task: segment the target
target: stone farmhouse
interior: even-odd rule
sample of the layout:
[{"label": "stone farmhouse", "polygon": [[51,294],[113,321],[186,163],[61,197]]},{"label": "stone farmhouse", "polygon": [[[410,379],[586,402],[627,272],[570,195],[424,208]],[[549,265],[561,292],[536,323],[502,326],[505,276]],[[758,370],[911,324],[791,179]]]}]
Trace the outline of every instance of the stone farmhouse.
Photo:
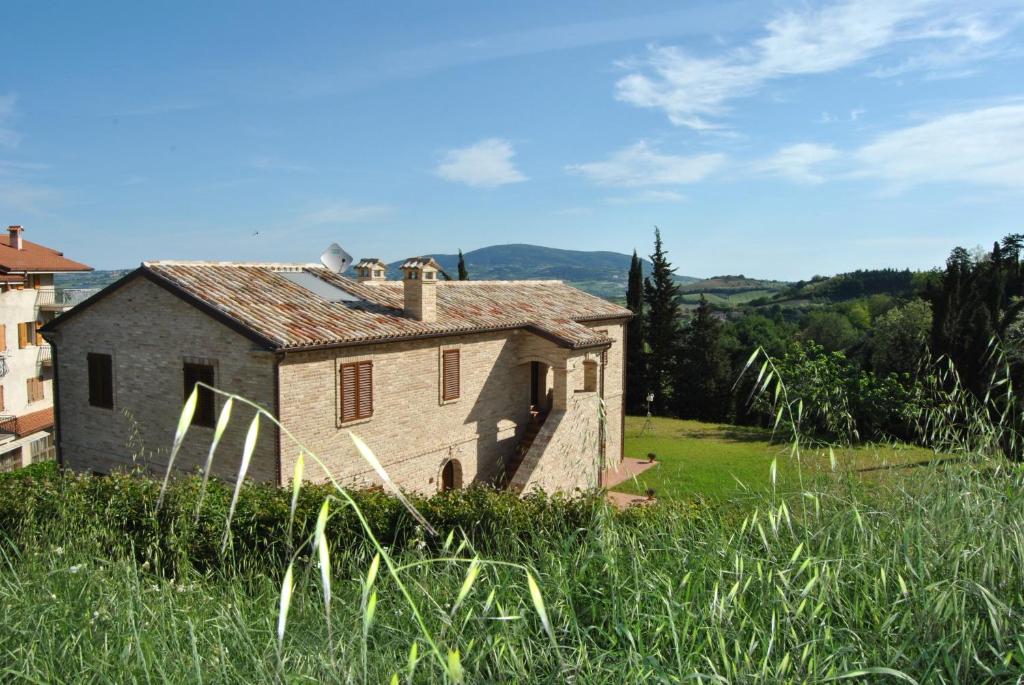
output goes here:
[{"label": "stone farmhouse", "polygon": [[[71,469],[104,473],[117,469],[142,468],[162,474],[184,399],[200,381],[252,400],[275,414],[296,440],[321,459],[339,482],[359,486],[380,484],[370,466],[358,454],[348,432],[365,440],[394,482],[407,491],[427,494],[480,482],[517,490],[571,491],[599,486],[604,468],[617,466],[622,454],[625,327],[630,311],[556,281],[446,281],[433,258],[411,258],[401,266],[402,280],[389,280],[383,262],[369,258],[355,265],[356,278],[341,276],[318,265],[162,261],[148,262],[45,327],[42,332],[55,348],[59,460]],[[290,482],[300,449],[269,422],[264,422],[247,477],[279,484]],[[204,464],[223,397],[201,390],[193,422],[174,467],[197,472]],[[255,410],[236,405],[211,473],[232,480],[238,469],[245,434]],[[327,478],[307,457],[306,479]]]},{"label": "stone farmhouse", "polygon": [[53,433],[54,421],[51,348],[39,333],[38,329],[74,304],[73,292],[56,293],[54,286],[54,273],[92,271],[91,267],[68,259],[61,252],[24,239],[22,225],[11,225],[5,235],[0,235],[0,471],[9,471],[36,462],[54,459]]}]

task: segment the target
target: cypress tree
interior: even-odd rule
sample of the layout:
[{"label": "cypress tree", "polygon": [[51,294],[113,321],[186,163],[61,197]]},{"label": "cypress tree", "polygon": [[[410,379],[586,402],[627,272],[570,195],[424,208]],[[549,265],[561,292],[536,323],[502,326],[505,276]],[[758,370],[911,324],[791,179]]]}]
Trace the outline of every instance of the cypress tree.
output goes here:
[{"label": "cypress tree", "polygon": [[641,392],[654,394],[653,411],[663,415],[671,410],[670,402],[678,342],[678,312],[680,304],[679,286],[674,280],[674,270],[663,247],[659,228],[655,227],[655,239],[654,252],[650,257],[652,264],[651,276],[644,280],[644,299],[646,307],[645,337],[647,345],[647,387]]},{"label": "cypress tree", "polygon": [[645,335],[643,270],[641,261],[634,249],[628,277],[626,300],[626,306],[632,311],[634,316],[627,326],[626,361],[626,411],[630,414],[642,414],[646,412],[645,397],[647,391]]},{"label": "cypress tree", "polygon": [[458,254],[458,280],[463,281],[469,280],[469,277],[463,254],[461,249],[459,249]]},{"label": "cypress tree", "polygon": [[676,390],[675,403],[677,416],[705,421],[726,421],[729,417],[731,400],[730,362],[722,341],[723,326],[702,294],[694,317],[684,331],[674,386]]}]

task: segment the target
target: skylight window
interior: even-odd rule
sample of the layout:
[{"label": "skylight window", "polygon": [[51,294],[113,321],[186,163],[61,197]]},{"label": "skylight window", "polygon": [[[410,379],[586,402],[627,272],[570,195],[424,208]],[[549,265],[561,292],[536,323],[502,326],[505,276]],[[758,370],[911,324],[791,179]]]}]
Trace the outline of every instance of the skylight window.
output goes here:
[{"label": "skylight window", "polygon": [[307,271],[278,271],[278,275],[307,290],[319,297],[329,302],[360,302],[359,298],[344,290],[326,281]]}]

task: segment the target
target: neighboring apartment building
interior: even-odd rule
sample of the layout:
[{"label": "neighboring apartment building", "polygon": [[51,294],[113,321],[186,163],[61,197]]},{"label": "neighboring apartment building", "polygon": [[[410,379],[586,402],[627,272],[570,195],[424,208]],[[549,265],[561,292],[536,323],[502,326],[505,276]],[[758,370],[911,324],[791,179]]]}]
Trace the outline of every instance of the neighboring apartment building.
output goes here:
[{"label": "neighboring apartment building", "polygon": [[[443,281],[432,258],[411,258],[402,265],[402,280],[388,280],[383,262],[363,259],[353,280],[316,265],[151,261],[47,326],[43,332],[55,347],[60,459],[67,468],[98,472],[137,467],[162,474],[184,399],[198,380],[247,398],[270,410],[302,445],[321,459],[336,479],[354,485],[377,485],[374,471],[358,455],[348,434],[350,430],[369,444],[393,480],[404,489],[424,494],[484,481],[521,491],[586,489],[600,484],[602,468],[617,465],[621,457],[626,309],[556,281]],[[300,448],[265,422],[248,474],[250,478],[282,484],[290,481]],[[204,462],[223,398],[201,391],[197,411],[175,468],[197,471]],[[237,404],[212,472],[229,480],[237,473],[244,436],[254,411]],[[320,481],[327,476],[308,458],[305,477]]]},{"label": "neighboring apartment building", "polygon": [[91,267],[65,258],[62,253],[24,239],[22,226],[9,226],[7,235],[0,235],[0,471],[9,471],[34,462],[52,459],[54,453],[53,432],[54,422],[51,348],[37,331],[40,327],[69,307],[54,290],[54,273],[91,271]]}]

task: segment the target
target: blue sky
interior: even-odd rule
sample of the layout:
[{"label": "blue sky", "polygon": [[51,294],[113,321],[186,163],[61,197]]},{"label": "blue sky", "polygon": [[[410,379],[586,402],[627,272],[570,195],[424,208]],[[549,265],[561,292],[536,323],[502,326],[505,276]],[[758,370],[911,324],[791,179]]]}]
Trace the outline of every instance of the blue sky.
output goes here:
[{"label": "blue sky", "polygon": [[1024,227],[1024,2],[862,1],[819,3],[715,2],[523,2],[292,3],[3,3],[0,22],[5,27],[0,70],[0,224],[25,224],[27,236],[102,269],[160,258],[312,261],[334,240],[356,255],[388,259],[519,241],[576,249],[648,252],[656,223],[680,273],[699,276],[727,273],[794,279],[870,266],[926,268],[942,263],[951,246],[985,244]]}]

